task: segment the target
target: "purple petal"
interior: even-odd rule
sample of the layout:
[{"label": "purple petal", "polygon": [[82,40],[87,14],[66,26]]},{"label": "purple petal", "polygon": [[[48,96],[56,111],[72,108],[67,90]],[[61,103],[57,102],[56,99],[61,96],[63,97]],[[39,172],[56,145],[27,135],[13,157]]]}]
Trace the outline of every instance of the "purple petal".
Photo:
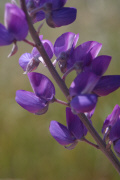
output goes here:
[{"label": "purple petal", "polygon": [[99,81],[95,87],[93,91],[93,92],[99,96],[105,96],[111,93],[116,90],[120,87],[120,75],[107,75],[109,76],[105,76],[101,77]]},{"label": "purple petal", "polygon": [[76,139],[80,139],[84,136],[86,135],[86,131],[84,135],[84,131],[85,127],[82,122],[78,116],[72,113],[70,108],[66,108],[66,118],[68,129],[71,133],[72,131],[72,133],[75,137]]},{"label": "purple petal", "polygon": [[99,56],[95,58],[92,62],[92,71],[97,75],[102,76],[104,74],[108,67],[110,63],[112,57],[111,56],[107,56],[103,55],[101,56]]},{"label": "purple petal", "polygon": [[30,81],[31,85],[33,89],[33,90],[37,96],[43,98],[47,101],[48,101],[52,100],[54,95],[55,95],[55,89],[53,83],[44,75],[39,73],[33,72],[29,73],[28,72],[28,77]]},{"label": "purple petal", "polygon": [[30,53],[24,53],[24,55],[23,53],[19,59],[19,65],[21,66],[24,71],[26,71],[26,68],[28,64],[32,57]]},{"label": "purple petal", "polygon": [[58,1],[54,0],[46,0],[47,3],[52,3],[52,8],[53,10],[58,9],[59,9],[65,5],[67,1],[68,0],[56,0]]},{"label": "purple petal", "polygon": [[9,33],[7,29],[0,23],[0,46],[8,45],[12,43],[14,39],[14,38],[11,33]]},{"label": "purple petal", "polygon": [[48,40],[42,40],[43,45],[50,59],[53,57],[53,44]]},{"label": "purple petal", "polygon": [[89,71],[85,71],[85,72],[80,73],[74,80],[71,84],[69,90],[69,92],[71,96],[75,96],[81,93],[83,94],[87,93],[91,93],[92,89],[93,90],[100,78],[101,77],[97,76],[93,73]]},{"label": "purple petal", "polygon": [[51,121],[50,125],[49,130],[51,134],[58,143],[64,146],[64,145],[68,145],[74,142],[75,140],[75,139],[67,128],[67,127],[56,121]]},{"label": "purple petal", "polygon": [[21,10],[18,6],[14,5],[16,4],[6,3],[5,8],[5,25],[9,32],[13,34],[14,38],[14,39],[19,41],[24,40],[28,33],[28,27],[25,15],[22,9]]},{"label": "purple petal", "polygon": [[35,23],[43,20],[44,18],[45,20],[45,13],[42,11],[40,11],[36,13],[32,18],[32,22]]},{"label": "purple petal", "polygon": [[97,101],[97,96],[93,94],[87,94],[83,95],[75,96],[72,100],[70,104],[73,111],[73,112],[82,113],[91,111],[96,105]]},{"label": "purple petal", "polygon": [[114,125],[114,127],[113,125],[110,131],[109,138],[111,141],[116,141],[114,140],[120,139],[120,117],[118,120],[117,118],[117,121]]},{"label": "purple petal", "polygon": [[75,8],[63,7],[65,8],[60,8],[62,9],[52,11],[52,14],[49,14],[49,16],[46,16],[46,20],[47,24],[51,27],[59,27],[71,24],[72,23],[75,21],[76,17],[77,10]]},{"label": "purple petal", "polygon": [[[58,37],[56,41],[55,40],[54,48],[54,52],[57,58],[59,56],[61,52],[63,52],[67,51],[72,48],[72,47],[74,43],[74,47],[75,46],[79,37],[79,35],[77,35],[71,32],[67,32]],[[75,44],[74,42],[75,40]]]},{"label": "purple petal", "polygon": [[77,47],[74,52],[73,55],[74,59],[77,63],[77,61],[82,61],[84,64],[84,66],[89,65],[94,58],[96,57],[100,50],[102,46],[102,44],[95,41],[89,41],[85,42]]},{"label": "purple petal", "polygon": [[58,1],[54,0],[41,0],[37,1],[35,0],[34,3],[36,7],[38,7],[42,6],[46,3],[47,5],[47,3],[51,3],[52,5],[52,9],[58,9],[62,7],[66,4],[67,0],[56,0]]},{"label": "purple petal", "polygon": [[18,90],[17,92],[16,90],[16,98],[15,98],[17,103],[22,107],[28,111],[32,113],[34,113],[38,115],[45,113],[48,110],[48,106],[44,100],[42,100],[34,94],[34,93],[22,90]]},{"label": "purple petal", "polygon": [[119,117],[120,113],[120,106],[119,105],[115,105],[115,106],[111,114],[108,115],[104,122],[102,129],[102,133],[104,133],[106,129],[106,128],[110,126],[111,127],[116,123]]},{"label": "purple petal", "polygon": [[118,157],[120,157],[120,139],[116,140],[113,144],[113,147]]}]

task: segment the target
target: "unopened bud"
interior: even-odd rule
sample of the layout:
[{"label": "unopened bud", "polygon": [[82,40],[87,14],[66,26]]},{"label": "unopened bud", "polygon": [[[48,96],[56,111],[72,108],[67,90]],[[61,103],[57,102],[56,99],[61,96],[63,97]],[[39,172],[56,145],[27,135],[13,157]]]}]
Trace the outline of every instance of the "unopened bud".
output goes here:
[{"label": "unopened bud", "polygon": [[30,72],[31,72],[37,68],[40,62],[41,61],[37,58],[39,57],[33,57],[29,62],[27,65],[26,70],[24,73],[25,74],[29,73]]}]

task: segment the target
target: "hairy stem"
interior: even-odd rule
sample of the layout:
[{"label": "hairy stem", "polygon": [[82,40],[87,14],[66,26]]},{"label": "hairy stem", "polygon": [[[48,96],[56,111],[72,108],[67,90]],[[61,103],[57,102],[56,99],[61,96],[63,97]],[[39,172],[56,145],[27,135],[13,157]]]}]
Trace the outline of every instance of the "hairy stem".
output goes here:
[{"label": "hairy stem", "polygon": [[[26,0],[20,0],[21,6],[26,15],[26,16],[28,23],[30,33],[36,46],[36,47],[40,53],[44,60],[49,70],[49,71],[60,88],[63,93],[66,97],[68,100],[69,95],[69,91],[64,82],[61,78],[52,64],[39,38],[38,34],[34,28],[31,20],[27,12],[25,1]],[[114,154],[111,149],[108,150],[105,143],[99,135],[95,129],[84,114],[83,113],[79,113],[81,114],[78,114],[79,118],[81,119],[84,125],[85,125],[89,132],[92,136],[96,142],[100,149],[106,156],[107,157],[118,172],[119,174],[120,172],[120,164],[118,160]]]}]

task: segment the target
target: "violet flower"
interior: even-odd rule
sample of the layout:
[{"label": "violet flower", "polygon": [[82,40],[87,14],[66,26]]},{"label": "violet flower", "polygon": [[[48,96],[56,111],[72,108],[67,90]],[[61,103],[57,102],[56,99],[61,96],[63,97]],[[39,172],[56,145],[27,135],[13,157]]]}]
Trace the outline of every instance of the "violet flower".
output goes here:
[{"label": "violet flower", "polygon": [[16,43],[16,41],[19,41],[24,40],[28,33],[28,27],[25,15],[22,9],[21,9],[17,6],[15,4],[7,3],[5,5],[5,11],[4,18],[5,26],[0,23],[0,46],[3,46],[8,45],[12,43]]},{"label": "violet flower", "polygon": [[[84,126],[82,122],[77,115],[76,115],[72,113],[70,108],[67,107],[66,110],[66,117],[67,127],[56,121],[51,121],[50,125],[49,130],[51,134],[58,143],[64,146],[68,149],[73,149],[76,145],[79,140],[82,140],[83,137],[86,136],[87,132],[87,130],[85,126]],[[66,146],[69,145],[71,146]]]},{"label": "violet flower", "polygon": [[62,26],[70,24],[75,21],[76,17],[77,10],[74,8],[64,7],[65,3],[66,5],[67,0],[48,0],[37,0],[39,1],[31,0],[27,0],[26,2],[27,8],[31,15],[33,22],[34,23],[38,21],[40,21],[44,19],[45,18],[48,25],[53,28]]},{"label": "violet flower", "polygon": [[106,128],[110,128],[111,130],[111,127],[115,124],[116,124],[117,121],[119,117],[120,113],[120,106],[119,105],[115,105],[115,106],[111,114],[108,115],[105,120],[102,128],[102,133],[104,134],[106,130]]},{"label": "violet flower", "polygon": [[109,114],[105,120],[102,128],[102,132],[104,135],[105,137],[107,134],[107,137],[113,144],[114,149],[117,155],[120,156],[120,107],[119,105],[115,105],[115,106],[111,114]]},{"label": "violet flower", "polygon": [[[39,63],[41,62],[45,65],[44,61],[42,57],[38,51],[36,47],[33,48],[31,53],[25,53],[22,55],[21,56],[19,59],[19,64],[25,72],[26,73],[28,73],[34,70],[38,67]],[[41,34],[39,37],[50,59],[53,57],[53,47],[52,43],[48,40],[43,40],[43,36]]]},{"label": "violet flower", "polygon": [[[95,41],[89,41],[82,44],[75,48],[76,45],[79,37],[78,33],[76,36],[75,34],[71,32],[68,32],[63,34],[59,37],[58,37],[54,45],[54,52],[57,58],[58,63],[61,70],[64,73],[74,66],[75,65],[78,67],[75,69],[80,69],[80,71],[84,71],[82,70],[86,68],[85,67],[90,65],[92,61],[98,54],[102,46],[102,44]],[[99,61],[99,60],[100,59],[96,60]]]},{"label": "violet flower", "polygon": [[28,111],[32,113],[34,113],[38,115],[45,114],[48,109],[49,103],[52,103],[54,98],[55,93],[55,89],[53,83],[44,75],[39,73],[31,72],[32,73],[28,73],[28,77],[31,84],[32,88],[34,92],[35,93],[23,90],[18,90],[16,93],[16,98],[15,98],[17,103],[22,107]]},{"label": "violet flower", "polygon": [[94,88],[98,82],[100,78],[100,76],[98,76],[92,72],[88,71],[87,71],[80,73],[74,80],[71,84],[69,90],[70,95],[72,98],[71,102],[70,104],[73,112],[76,113],[81,113],[88,112],[94,109],[96,105],[97,101],[97,95],[92,93],[92,92]]}]

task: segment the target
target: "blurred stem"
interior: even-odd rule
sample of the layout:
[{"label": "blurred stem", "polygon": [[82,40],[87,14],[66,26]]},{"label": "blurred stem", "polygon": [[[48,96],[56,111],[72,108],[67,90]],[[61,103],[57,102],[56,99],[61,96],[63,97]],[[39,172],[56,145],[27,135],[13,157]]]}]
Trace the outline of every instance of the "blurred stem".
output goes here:
[{"label": "blurred stem", "polygon": [[35,47],[35,44],[32,42],[26,39],[23,40],[23,41],[32,46]]},{"label": "blurred stem", "polygon": [[63,105],[68,106],[69,106],[69,103],[67,103],[58,99],[57,100],[55,97],[54,102],[56,102]]},{"label": "blurred stem", "polygon": [[83,141],[92,146],[96,148],[96,149],[100,149],[99,146],[89,141],[84,137],[83,138],[82,137],[80,141]]},{"label": "blurred stem", "polygon": [[[21,6],[26,15],[27,20],[29,28],[30,33],[36,46],[36,47],[40,53],[44,60],[49,70],[49,71],[60,88],[63,93],[64,93],[65,97],[69,100],[69,91],[63,80],[61,78],[52,64],[41,42],[39,38],[38,34],[35,29],[32,23],[31,19],[28,14],[26,7],[25,0],[20,0]],[[84,114],[82,113],[78,113],[80,114],[77,114],[92,136],[101,150],[106,156],[107,157],[118,172],[120,175],[120,164],[118,160],[114,154],[111,149],[108,150],[105,143],[99,135],[95,129]]]}]

